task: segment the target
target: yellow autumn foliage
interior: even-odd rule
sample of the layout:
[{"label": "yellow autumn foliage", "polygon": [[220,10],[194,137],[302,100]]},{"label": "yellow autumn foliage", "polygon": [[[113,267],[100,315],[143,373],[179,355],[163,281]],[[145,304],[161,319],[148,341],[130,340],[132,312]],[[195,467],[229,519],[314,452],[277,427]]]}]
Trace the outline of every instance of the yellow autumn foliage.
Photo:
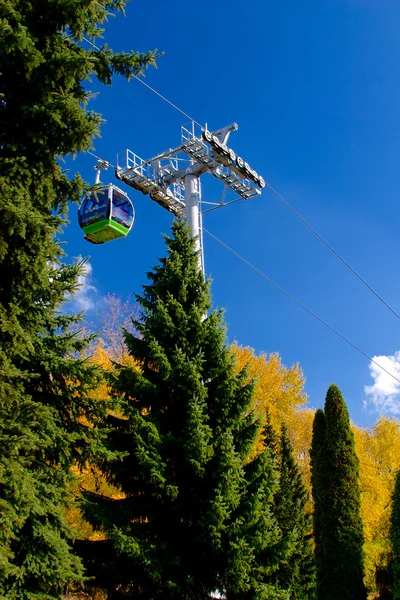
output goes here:
[{"label": "yellow autumn foliage", "polygon": [[[123,493],[112,485],[108,484],[101,472],[93,466],[88,467],[81,470],[76,467],[72,469],[75,479],[75,483],[72,492],[77,500],[80,496],[82,489],[95,492],[116,499],[120,499],[126,497]],[[94,531],[84,518],[80,510],[77,501],[66,510],[66,515],[68,523],[75,531],[80,539],[98,540],[105,539],[104,533]]]},{"label": "yellow autumn foliage", "polygon": [[305,378],[301,369],[297,363],[290,368],[285,367],[277,353],[272,354],[268,356],[264,353],[257,356],[252,348],[233,344],[233,350],[236,361],[236,368],[239,372],[246,366],[250,380],[255,378],[256,384],[255,402],[254,409],[258,417],[263,418],[267,408],[272,424],[278,428],[282,422],[287,420],[295,410],[305,405],[307,398],[304,389]]},{"label": "yellow autumn foliage", "polygon": [[365,559],[366,583],[369,589],[374,590],[375,586],[374,576],[376,566],[382,563],[382,558],[389,550],[389,533],[391,513],[391,500],[393,492],[396,473],[400,465],[400,422],[394,418],[381,417],[370,430],[361,429],[353,426],[356,444],[356,451],[360,461],[361,514],[364,528],[365,546],[364,545]]}]

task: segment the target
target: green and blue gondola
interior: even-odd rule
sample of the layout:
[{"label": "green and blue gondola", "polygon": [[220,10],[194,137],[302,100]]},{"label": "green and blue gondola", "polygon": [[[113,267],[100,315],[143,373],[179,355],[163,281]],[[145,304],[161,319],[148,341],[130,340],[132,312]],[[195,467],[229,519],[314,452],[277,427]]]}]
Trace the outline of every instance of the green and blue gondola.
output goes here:
[{"label": "green and blue gondola", "polygon": [[82,203],[78,212],[78,218],[79,224],[85,234],[85,239],[90,242],[96,244],[101,244],[121,237],[125,237],[131,230],[135,219],[135,214],[133,206],[127,194],[113,184],[101,187],[96,190],[87,198]]}]

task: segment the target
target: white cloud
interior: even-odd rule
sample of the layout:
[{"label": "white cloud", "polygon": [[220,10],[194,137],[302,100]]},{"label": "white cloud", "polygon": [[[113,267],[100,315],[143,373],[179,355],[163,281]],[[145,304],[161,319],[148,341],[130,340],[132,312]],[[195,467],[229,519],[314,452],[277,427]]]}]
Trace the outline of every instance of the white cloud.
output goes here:
[{"label": "white cloud", "polygon": [[[383,414],[387,413],[396,414],[400,414],[400,383],[388,374],[390,373],[400,380],[400,351],[396,351],[393,356],[374,356],[373,359],[377,365],[372,362],[369,364],[369,368],[371,376],[374,382],[373,384],[364,386],[364,391],[368,399],[368,403],[372,404],[377,411]],[[378,365],[382,366],[389,373],[384,372]]]},{"label": "white cloud", "polygon": [[[93,278],[92,274],[93,270],[91,263],[87,261],[84,266],[85,271],[78,278],[77,282],[79,287],[71,299],[74,310],[81,311],[89,311],[95,308],[95,307],[98,302],[98,296],[99,294],[97,288],[92,284]],[[77,260],[81,260],[79,256]]]}]

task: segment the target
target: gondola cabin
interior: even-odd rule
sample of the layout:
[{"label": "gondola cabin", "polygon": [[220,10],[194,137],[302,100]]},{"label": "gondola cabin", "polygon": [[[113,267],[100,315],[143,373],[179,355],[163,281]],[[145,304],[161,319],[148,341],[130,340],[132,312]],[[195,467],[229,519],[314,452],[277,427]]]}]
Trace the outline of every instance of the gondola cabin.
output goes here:
[{"label": "gondola cabin", "polygon": [[85,234],[85,239],[95,244],[101,244],[127,235],[133,226],[135,215],[133,206],[127,194],[112,184],[101,187],[94,192],[86,199],[82,203],[79,209],[78,216],[79,224]]}]

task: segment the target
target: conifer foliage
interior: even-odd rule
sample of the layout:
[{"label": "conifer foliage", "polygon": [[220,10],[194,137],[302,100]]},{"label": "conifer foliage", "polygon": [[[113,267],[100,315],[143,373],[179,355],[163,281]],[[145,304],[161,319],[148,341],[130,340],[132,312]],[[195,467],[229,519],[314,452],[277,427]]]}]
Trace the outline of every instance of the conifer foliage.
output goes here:
[{"label": "conifer foliage", "polygon": [[108,84],[114,71],[128,77],[154,61],[155,54],[115,54],[106,46],[102,50],[84,49],[80,41],[83,35],[100,35],[99,25],[111,10],[122,10],[124,2],[117,0],[52,1],[2,0],[0,8],[0,370],[0,597],[9,600],[58,598],[64,586],[81,578],[82,568],[79,560],[71,553],[68,530],[62,513],[71,462],[82,460],[94,449],[95,429],[87,425],[97,420],[99,406],[89,398],[88,391],[97,376],[92,368],[77,357],[85,344],[69,331],[76,318],[62,313],[60,308],[67,295],[73,293],[82,265],[63,265],[63,252],[56,237],[65,221],[68,201],[77,201],[86,187],[79,177],[70,180],[60,167],[56,157],[87,150],[101,123],[100,116],[85,109],[90,93],[82,85],[91,75]]},{"label": "conifer foliage", "polygon": [[[313,425],[313,433],[311,451],[311,469],[312,473],[311,477],[312,491],[314,506],[313,518],[314,523],[315,558],[317,577],[317,583],[319,586],[319,573],[323,572],[324,566],[324,558],[326,553],[325,544],[329,544],[329,540],[322,533],[324,522],[324,515],[327,509],[325,505],[329,500],[326,493],[325,486],[326,467],[325,462],[326,458],[325,453],[325,446],[326,424],[325,414],[322,409],[318,409],[315,414]],[[330,552],[328,547],[327,552]]]},{"label": "conifer foliage", "polygon": [[115,393],[122,396],[119,412],[108,418],[110,450],[120,454],[120,460],[101,464],[109,482],[119,489],[118,498],[112,498],[93,493],[85,493],[85,515],[106,539],[78,544],[88,564],[88,573],[96,576],[97,585],[106,588],[111,598],[182,599],[209,599],[213,591],[231,589],[242,597],[272,598],[281,596],[256,594],[260,581],[256,556],[277,538],[276,524],[269,510],[277,478],[268,452],[245,467],[248,455],[258,433],[258,426],[250,409],[254,387],[246,381],[246,372],[234,374],[234,354],[226,344],[220,313],[212,312],[206,317],[210,307],[209,287],[198,268],[198,258],[187,226],[178,221],[173,227],[173,237],[166,238],[167,255],[148,275],[148,283],[138,301],[142,308],[142,317],[134,324],[141,335],[126,334],[127,345],[139,368],[122,367],[114,383]]},{"label": "conifer foliage", "polygon": [[327,392],[324,411],[318,410],[315,416],[311,454],[312,476],[312,485],[315,509],[314,518],[314,525],[316,549],[317,587],[317,600],[365,600],[366,592],[363,580],[363,532],[360,514],[359,466],[354,446],[354,437],[350,427],[349,415],[341,393],[336,385],[331,385]]},{"label": "conifer foliage", "polygon": [[287,545],[287,557],[278,568],[275,577],[280,587],[289,590],[291,600],[300,600],[313,599],[315,595],[315,576],[314,553],[312,541],[312,514],[306,511],[306,507],[308,496],[302,477],[293,455],[293,447],[289,438],[287,427],[283,423],[281,431],[280,443],[277,455],[277,463],[279,474],[279,487],[275,497],[275,508],[274,513],[281,531],[283,543]]},{"label": "conifer foliage", "polygon": [[[248,461],[248,449],[242,455],[245,459],[244,471],[246,483],[238,509],[234,513],[224,537],[225,556],[227,557],[224,584],[225,596],[227,600],[290,600],[289,590],[281,586],[275,573],[287,558],[289,553],[288,545],[282,539],[282,534],[275,516],[274,496],[278,490],[279,478],[274,451],[279,440],[268,420],[263,429],[264,449],[252,460]],[[244,557],[248,548],[252,548],[251,556],[255,567],[248,570],[243,568],[247,565],[238,560],[229,560],[239,550],[239,555]],[[237,576],[238,569],[242,569],[243,576],[247,578],[246,585],[238,585]]]},{"label": "conifer foliage", "polygon": [[391,520],[390,539],[392,548],[393,558],[391,564],[391,569],[393,576],[393,600],[400,600],[400,472],[398,472],[396,476],[395,488],[393,496],[392,515]]}]

